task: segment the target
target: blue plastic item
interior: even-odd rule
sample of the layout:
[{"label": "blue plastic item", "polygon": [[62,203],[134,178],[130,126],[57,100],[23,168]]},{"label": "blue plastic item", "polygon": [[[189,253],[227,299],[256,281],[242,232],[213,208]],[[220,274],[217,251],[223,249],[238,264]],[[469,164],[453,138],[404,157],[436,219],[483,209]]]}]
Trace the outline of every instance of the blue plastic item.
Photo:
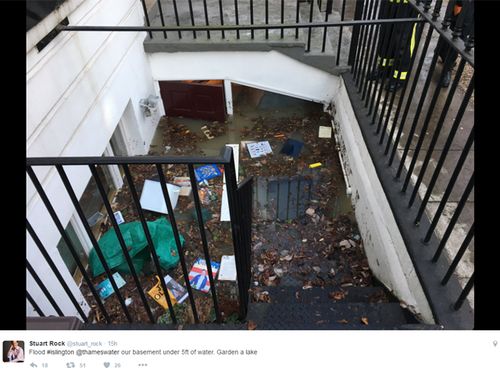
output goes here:
[{"label": "blue plastic item", "polygon": [[195,173],[197,181],[201,182],[205,180],[209,180],[216,177],[221,176],[221,173],[219,169],[216,165],[210,164],[209,165],[205,165],[195,169]]},{"label": "blue plastic item", "polygon": [[298,157],[304,144],[303,142],[297,140],[291,139],[287,139],[287,140],[284,144],[280,152],[281,153],[287,155],[287,156]]}]

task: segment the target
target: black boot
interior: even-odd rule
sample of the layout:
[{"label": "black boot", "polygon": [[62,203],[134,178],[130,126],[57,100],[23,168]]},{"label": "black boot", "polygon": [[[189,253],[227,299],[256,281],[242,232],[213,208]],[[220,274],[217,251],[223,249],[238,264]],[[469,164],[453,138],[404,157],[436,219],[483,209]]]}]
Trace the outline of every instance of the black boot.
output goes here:
[{"label": "black boot", "polygon": [[449,85],[451,81],[451,71],[447,71],[443,73],[445,74],[444,75],[441,82],[441,87],[447,88]]},{"label": "black boot", "polygon": [[388,83],[386,87],[386,90],[390,92],[393,92],[398,90],[402,87],[403,83],[401,80],[397,79],[391,78]]}]

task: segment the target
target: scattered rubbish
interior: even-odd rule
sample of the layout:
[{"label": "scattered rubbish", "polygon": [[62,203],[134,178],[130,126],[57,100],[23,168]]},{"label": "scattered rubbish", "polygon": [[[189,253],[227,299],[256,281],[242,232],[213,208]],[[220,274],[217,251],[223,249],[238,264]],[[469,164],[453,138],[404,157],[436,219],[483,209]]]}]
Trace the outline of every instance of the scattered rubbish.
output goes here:
[{"label": "scattered rubbish", "polygon": [[115,213],[114,211],[114,216],[116,221],[118,225],[123,224],[125,221],[121,212],[122,211],[116,211]]},{"label": "scattered rubbish", "polygon": [[190,179],[189,177],[174,177],[173,184],[178,186],[181,187],[179,192],[179,196],[183,196],[187,197],[190,196],[192,189]]},{"label": "scattered rubbish", "polygon": [[221,281],[236,281],[237,274],[236,271],[235,256],[233,255],[227,256],[229,255],[223,255],[221,258],[220,268],[218,280]]},{"label": "scattered rubbish", "polygon": [[272,153],[272,149],[268,141],[262,141],[260,142],[248,143],[247,146],[248,151],[251,158],[257,158]]},{"label": "scattered rubbish", "polygon": [[320,162],[316,163],[314,163],[309,165],[309,168],[314,168],[321,167],[322,165],[322,163]]},{"label": "scattered rubbish", "polygon": [[313,287],[313,286],[308,284],[308,285],[303,286],[302,288],[303,290],[312,289]]},{"label": "scattered rubbish", "polygon": [[[196,289],[206,293],[210,290],[210,282],[207,269],[206,261],[202,258],[198,258],[195,262],[189,274],[189,278],[191,286]],[[212,275],[215,280],[220,264],[212,261],[211,263]]]},{"label": "scattered rubbish", "polygon": [[204,134],[209,140],[214,139],[214,136],[212,136],[210,130],[206,125],[201,127],[201,130]]},{"label": "scattered rubbish", "polygon": [[284,270],[280,268],[274,268],[273,270],[275,274],[279,277],[282,277],[284,272]]},{"label": "scattered rubbish", "polygon": [[198,193],[200,201],[203,205],[208,205],[210,202],[210,192],[207,188],[203,188],[198,190]]},{"label": "scattered rubbish", "polygon": [[[114,292],[110,279],[108,278],[96,286],[97,291],[98,291],[101,298],[105,299],[112,295]],[[124,286],[126,282],[124,280],[121,275],[117,272],[115,272],[112,276],[118,288],[120,288]]]},{"label": "scattered rubbish", "polygon": [[104,216],[104,214],[103,214],[98,211],[99,212],[94,213],[92,216],[87,219],[87,221],[90,227],[92,227],[96,225]]},{"label": "scattered rubbish", "polygon": [[255,292],[254,293],[254,300],[255,302],[259,302],[270,303],[271,301],[271,299],[268,291],[257,291]]},{"label": "scattered rubbish", "polygon": [[[179,261],[178,252],[171,225],[165,218],[162,217],[154,221],[147,221],[147,225],[159,259],[161,267],[167,270],[175,267]],[[139,221],[120,224],[119,228],[128,251],[133,263],[134,269],[140,273],[151,259],[150,252],[146,247],[148,244],[143,227]],[[98,243],[107,263],[110,268],[118,271],[123,274],[130,274],[131,272],[114,229],[110,229],[99,239]],[[95,277],[105,272],[100,260],[94,248],[92,248],[89,255],[89,263],[93,277]],[[183,245],[185,240],[183,236],[179,234],[181,245]]]},{"label": "scattered rubbish", "polygon": [[340,247],[343,248],[347,248],[351,247],[351,245],[348,240],[342,240],[339,244]]},{"label": "scattered rubbish", "polygon": [[343,291],[337,291],[329,293],[329,297],[330,299],[339,300],[343,300],[345,297],[345,295]]},{"label": "scattered rubbish", "polygon": [[309,208],[306,210],[306,214],[310,216],[313,216],[315,214],[315,210],[313,208]]},{"label": "scattered rubbish", "polygon": [[129,298],[125,299],[125,305],[128,306],[131,304],[132,304],[133,300],[132,298]]},{"label": "scattered rubbish", "polygon": [[281,260],[290,261],[294,258],[293,257],[292,255],[287,255],[281,258],[279,259]]},{"label": "scattered rubbish", "polygon": [[209,180],[216,177],[221,176],[221,172],[217,166],[213,164],[208,164],[210,165],[205,165],[195,169],[195,173],[197,181],[201,182],[205,180]]},{"label": "scattered rubbish", "polygon": [[[168,214],[168,212],[160,182],[146,179],[144,183],[140,200],[141,207],[146,210],[157,212],[163,214]],[[173,209],[176,207],[180,191],[180,187],[172,184],[167,183],[167,189],[171,204]]]},{"label": "scattered rubbish", "polygon": [[330,126],[319,126],[319,130],[318,137],[321,138],[331,138],[332,136],[332,127]]},{"label": "scattered rubbish", "polygon": [[[188,296],[187,290],[181,285],[173,279],[169,275],[165,275],[164,279],[172,304],[181,304]],[[168,305],[163,292],[161,283],[160,278],[156,275],[157,283],[152,289],[148,291],[148,295],[149,295],[159,304],[165,309],[167,309]]]},{"label": "scattered rubbish", "polygon": [[301,151],[304,144],[302,141],[300,141],[293,139],[286,139],[288,140],[284,143],[282,148],[280,152],[281,153],[288,156],[294,157],[298,157]]},{"label": "scattered rubbish", "polygon": [[361,317],[361,321],[364,325],[368,325],[369,324],[368,319],[367,317]]},{"label": "scattered rubbish", "polygon": [[344,319],[340,319],[342,320],[338,320],[337,323],[346,324],[348,324],[348,321]]}]

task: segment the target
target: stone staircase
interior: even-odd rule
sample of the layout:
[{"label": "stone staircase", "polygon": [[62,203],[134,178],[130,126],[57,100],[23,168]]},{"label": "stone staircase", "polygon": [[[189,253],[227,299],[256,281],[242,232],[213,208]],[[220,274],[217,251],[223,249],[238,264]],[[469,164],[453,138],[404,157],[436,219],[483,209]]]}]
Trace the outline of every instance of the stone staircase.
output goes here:
[{"label": "stone staircase", "polygon": [[348,288],[332,287],[315,287],[305,290],[300,287],[263,287],[261,292],[267,291],[271,302],[250,302],[247,318],[260,330],[381,330],[398,329],[409,324],[418,325],[417,321],[396,302],[388,302],[384,300],[384,290],[379,287],[352,287]]}]

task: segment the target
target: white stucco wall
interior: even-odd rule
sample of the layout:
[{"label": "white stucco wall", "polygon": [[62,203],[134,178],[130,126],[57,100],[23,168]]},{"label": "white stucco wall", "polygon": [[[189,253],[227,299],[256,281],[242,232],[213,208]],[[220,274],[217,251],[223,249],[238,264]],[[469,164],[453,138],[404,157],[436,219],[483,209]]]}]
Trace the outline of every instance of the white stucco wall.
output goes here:
[{"label": "white stucco wall", "polygon": [[342,80],[340,88],[334,98],[333,102],[336,110],[335,121],[335,126],[342,143],[338,143],[341,149],[343,162],[351,188],[351,200],[355,210],[355,214],[359,229],[362,236],[369,265],[375,277],[379,280],[401,300],[407,304],[410,310],[416,314],[427,323],[434,323],[432,313],[416,273],[380,182],[362,135],[345,87]]},{"label": "white stucco wall", "polygon": [[[105,149],[120,119],[135,126],[127,146],[131,151],[130,155],[146,154],[160,116],[164,113],[161,104],[156,116],[145,117],[139,107],[139,100],[152,94],[158,95],[157,87],[151,75],[149,64],[142,45],[146,33],[128,32],[62,32],[45,48],[39,53],[35,45],[56,24],[67,15],[72,25],[143,25],[143,15],[140,0],[70,0],[27,33],[26,73],[27,93],[27,157],[58,156],[101,156]],[[60,236],[28,179],[27,184],[27,216],[41,240],[58,266],[78,300],[84,301],[74,281],[67,270],[56,248]],[[76,311],[30,237],[27,235],[27,258],[60,303],[61,308],[66,315],[75,315]],[[37,168],[36,172],[57,212],[62,223],[65,227],[74,211],[55,169]],[[71,167],[66,171],[79,198],[90,178],[90,171],[84,167]],[[57,314],[32,278],[27,276],[28,290],[39,304],[45,315]],[[32,307],[27,304],[27,315],[36,315]]]},{"label": "white stucco wall", "polygon": [[340,78],[302,63],[276,51],[262,52],[233,52],[215,51],[213,52],[195,52],[153,53],[148,55],[150,61],[153,78],[158,81],[181,80],[189,80],[222,79],[261,89],[294,97],[322,103],[329,103],[338,89]]}]

